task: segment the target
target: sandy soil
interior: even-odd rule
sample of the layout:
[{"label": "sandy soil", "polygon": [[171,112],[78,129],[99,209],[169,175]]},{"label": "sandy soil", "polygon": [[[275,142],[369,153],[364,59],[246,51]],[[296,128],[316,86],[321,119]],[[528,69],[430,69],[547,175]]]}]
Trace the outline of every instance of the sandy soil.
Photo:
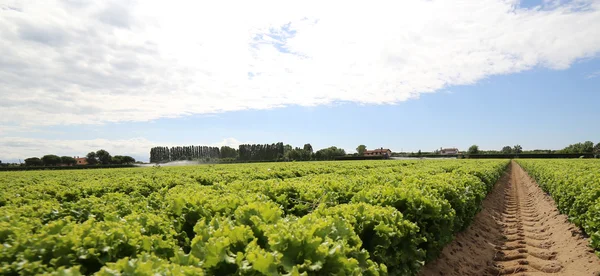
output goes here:
[{"label": "sandy soil", "polygon": [[523,169],[512,161],[508,171],[499,181],[483,203],[483,209],[475,218],[471,226],[466,230],[458,234],[453,242],[446,247],[438,259],[427,264],[419,274],[424,276],[435,275],[570,275],[576,276],[591,275],[600,275],[600,260],[588,245],[588,241],[577,227],[567,221],[567,216],[559,214],[552,199],[542,191]]}]

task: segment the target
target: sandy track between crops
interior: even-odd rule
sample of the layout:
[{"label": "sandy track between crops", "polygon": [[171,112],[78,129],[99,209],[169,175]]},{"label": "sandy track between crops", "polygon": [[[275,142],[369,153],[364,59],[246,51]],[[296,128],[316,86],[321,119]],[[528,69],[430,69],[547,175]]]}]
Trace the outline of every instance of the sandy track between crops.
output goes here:
[{"label": "sandy track between crops", "polygon": [[588,241],[577,227],[569,223],[566,216],[559,214],[552,199],[542,191],[520,166],[512,161],[508,170],[484,201],[482,210],[475,218],[471,226],[466,230],[458,234],[453,242],[445,247],[439,258],[425,266],[419,275],[571,275],[575,276],[592,275],[600,275],[600,260],[588,245]]}]

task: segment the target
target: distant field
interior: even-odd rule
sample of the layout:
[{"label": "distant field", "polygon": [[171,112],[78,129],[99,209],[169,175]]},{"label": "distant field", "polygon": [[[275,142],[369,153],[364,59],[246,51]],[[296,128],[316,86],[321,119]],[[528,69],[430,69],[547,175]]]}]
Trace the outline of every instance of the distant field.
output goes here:
[{"label": "distant field", "polygon": [[478,211],[483,200],[509,164],[509,160],[434,160],[400,161],[379,161],[238,164],[151,168],[107,169],[75,171],[0,172],[0,275],[57,273],[113,275],[130,274],[204,274],[215,275],[238,274],[259,275],[298,274],[408,275],[417,273],[425,262],[434,258],[459,230],[465,229]]}]

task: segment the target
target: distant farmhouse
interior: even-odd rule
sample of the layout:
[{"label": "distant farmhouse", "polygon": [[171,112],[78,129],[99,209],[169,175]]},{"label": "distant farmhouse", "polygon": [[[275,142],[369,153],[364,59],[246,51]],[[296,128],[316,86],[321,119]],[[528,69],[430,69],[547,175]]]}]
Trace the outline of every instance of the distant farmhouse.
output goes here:
[{"label": "distant farmhouse", "polygon": [[456,148],[440,148],[440,154],[443,155],[455,155],[459,154],[459,150]]},{"label": "distant farmhouse", "polygon": [[76,164],[79,165],[87,165],[88,163],[86,158],[84,157],[81,158],[78,156],[73,158],[76,160]]},{"label": "distant farmhouse", "polygon": [[393,152],[389,149],[379,148],[381,149],[369,150],[365,150],[363,154],[365,156],[383,156],[390,157],[392,153]]}]

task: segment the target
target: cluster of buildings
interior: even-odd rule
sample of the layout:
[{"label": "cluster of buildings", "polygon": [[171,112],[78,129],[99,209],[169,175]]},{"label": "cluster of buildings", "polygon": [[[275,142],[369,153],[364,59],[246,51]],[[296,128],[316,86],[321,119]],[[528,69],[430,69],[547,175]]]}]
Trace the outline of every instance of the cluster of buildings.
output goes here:
[{"label": "cluster of buildings", "polygon": [[[389,149],[379,148],[380,149],[370,150],[365,150],[363,154],[365,156],[385,156],[390,157],[392,153],[393,152]],[[457,155],[461,152],[456,148],[440,148],[439,153],[441,155]]]}]

